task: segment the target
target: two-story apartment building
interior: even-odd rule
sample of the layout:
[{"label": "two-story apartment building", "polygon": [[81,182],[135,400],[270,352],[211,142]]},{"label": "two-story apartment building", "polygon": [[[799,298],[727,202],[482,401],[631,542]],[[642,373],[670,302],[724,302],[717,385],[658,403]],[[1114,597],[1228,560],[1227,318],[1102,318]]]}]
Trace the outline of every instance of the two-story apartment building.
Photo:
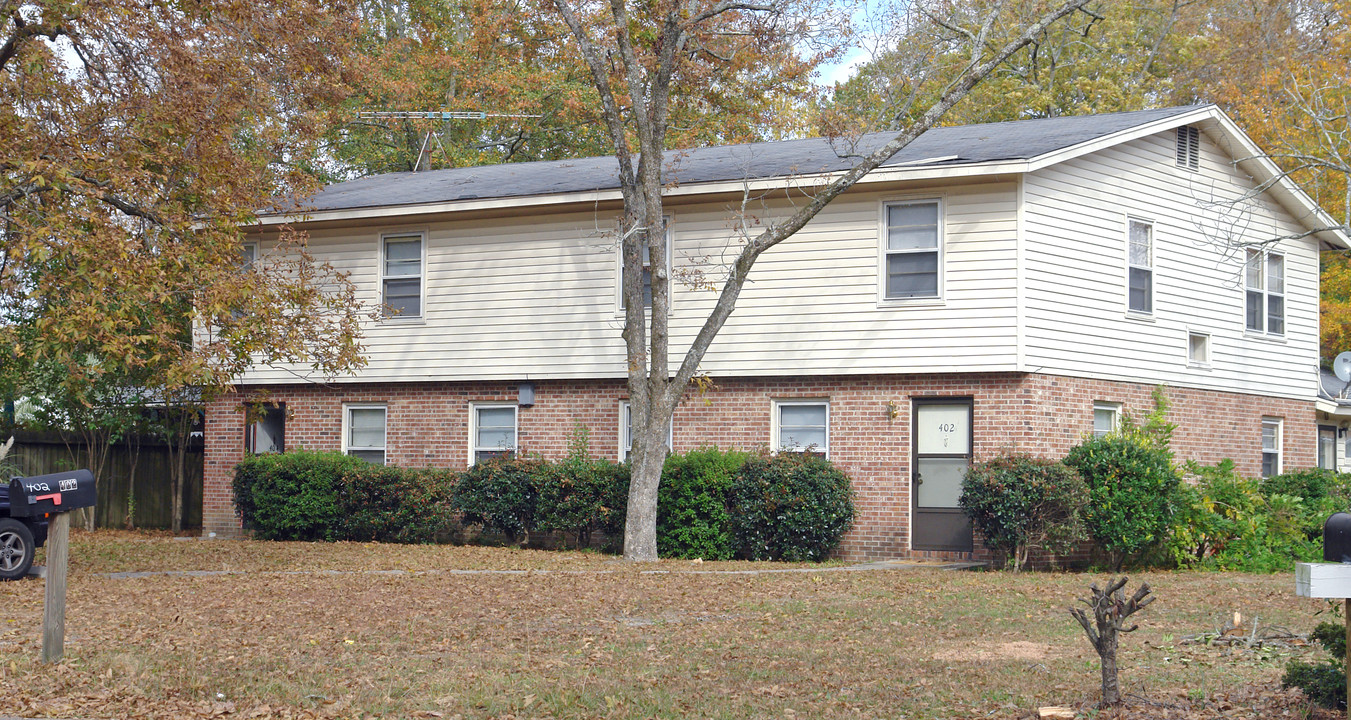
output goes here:
[{"label": "two-story apartment building", "polygon": [[[1250,475],[1316,464],[1319,248],[1349,248],[1348,238],[1216,108],[1209,106],[935,129],[921,137],[758,261],[736,310],[701,365],[715,385],[677,408],[670,441],[677,451],[704,445],[819,449],[850,473],[857,491],[859,518],[839,552],[851,558],[969,552],[973,540],[955,505],[968,463],[1008,450],[1057,457],[1087,434],[1112,427],[1124,412],[1147,413],[1155,386],[1168,385],[1178,455],[1210,463],[1229,456]],[[589,428],[594,453],[624,458],[628,431],[616,219],[620,206],[613,158],[596,158],[377,176],[329,187],[311,199],[305,215],[263,217],[250,250],[265,260],[274,226],[290,220],[309,232],[311,252],[343,270],[385,317],[366,328],[369,365],[354,377],[304,379],[303,369],[258,369],[241,378],[237,393],[208,408],[206,437],[205,531],[228,535],[239,531],[230,493],[231,466],[246,452],[296,446],[338,450],[397,465],[463,467],[503,449],[562,455],[574,426]],[[783,216],[801,196],[795,189],[848,167],[841,143],[815,139],[689,150],[667,156],[670,255],[675,277],[719,277],[745,205],[759,222]],[[670,317],[677,362],[716,296],[696,283],[675,283]],[[276,410],[248,429],[240,404],[263,390]]]}]

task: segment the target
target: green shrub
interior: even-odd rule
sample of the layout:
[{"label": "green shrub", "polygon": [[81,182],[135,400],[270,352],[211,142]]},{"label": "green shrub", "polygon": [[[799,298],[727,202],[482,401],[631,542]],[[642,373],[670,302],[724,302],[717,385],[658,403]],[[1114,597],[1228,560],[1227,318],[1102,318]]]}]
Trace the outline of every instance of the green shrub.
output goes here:
[{"label": "green shrub", "polygon": [[594,459],[581,456],[571,456],[563,461],[546,464],[544,476],[537,479],[538,496],[538,511],[537,524],[539,530],[575,533],[579,546],[586,547],[590,545],[592,534],[599,531],[611,538],[617,534],[622,536],[625,510],[627,506],[628,466],[605,459]]},{"label": "green shrub", "polygon": [[419,543],[447,539],[457,528],[456,514],[450,502],[457,473],[440,470],[413,470],[375,465],[341,453],[298,450],[282,454],[248,456],[236,465],[234,484],[236,506],[246,527],[262,540],[344,540]]},{"label": "green shrub", "polygon": [[1172,464],[1172,457],[1166,445],[1135,433],[1113,433],[1100,437],[1090,438],[1070,450],[1064,462],[1079,473],[1089,489],[1089,501],[1083,513],[1086,529],[1097,547],[1107,553],[1113,569],[1118,571],[1126,560],[1162,545],[1171,527],[1176,491],[1180,478]]},{"label": "green shrub", "polygon": [[236,465],[233,487],[237,510],[245,527],[262,540],[337,540],[339,524],[343,514],[337,491],[338,479],[348,472],[366,465],[363,460],[333,452],[317,452],[300,450],[281,454],[249,455]]},{"label": "green shrub", "polygon": [[659,492],[657,532],[658,551],[660,556],[692,559],[725,560],[731,558],[734,550],[731,529],[731,515],[728,510],[728,494],[733,478],[751,455],[745,452],[720,450],[714,446],[669,456],[664,464]]},{"label": "green shrub", "polygon": [[502,455],[474,464],[460,479],[454,493],[454,505],[462,514],[462,522],[499,532],[513,543],[528,543],[530,533],[536,529],[539,510],[539,487],[550,473],[549,463],[539,458],[511,455]]},{"label": "green shrub", "polygon": [[1347,704],[1347,691],[1345,670],[1346,650],[1345,626],[1340,623],[1324,622],[1319,624],[1311,634],[1311,638],[1319,642],[1333,659],[1316,664],[1295,660],[1288,663],[1281,682],[1283,688],[1298,688],[1314,703],[1330,709],[1345,709]]},{"label": "green shrub", "polygon": [[1080,515],[1089,498],[1087,486],[1075,471],[1060,462],[1019,455],[1007,455],[973,465],[966,473],[959,504],[990,547],[1006,560],[1012,560],[1015,571],[1026,563],[1030,549],[1039,548],[1055,553],[1066,553],[1087,537]]},{"label": "green shrub", "polygon": [[1196,479],[1195,483],[1182,485],[1175,495],[1175,513],[1169,548],[1174,560],[1181,566],[1200,564],[1218,569],[1257,572],[1289,571],[1293,563],[1300,560],[1313,561],[1321,559],[1321,529],[1326,516],[1338,509],[1336,496],[1341,490],[1341,477],[1325,471],[1302,471],[1260,480],[1244,478],[1235,471],[1232,461],[1224,460],[1212,468],[1189,462],[1187,469]]},{"label": "green shrub", "polygon": [[449,541],[459,528],[458,515],[453,505],[453,496],[459,473],[447,470],[429,469],[417,470],[361,463],[350,468],[339,477],[335,487],[342,516],[337,523],[336,539],[404,543],[428,543]]},{"label": "green shrub", "polygon": [[732,516],[732,534],[738,557],[756,560],[823,561],[837,545],[852,523],[854,515],[851,486],[848,477],[824,459],[805,453],[781,453],[770,457],[755,456],[750,458],[735,475],[729,489],[729,509]]}]

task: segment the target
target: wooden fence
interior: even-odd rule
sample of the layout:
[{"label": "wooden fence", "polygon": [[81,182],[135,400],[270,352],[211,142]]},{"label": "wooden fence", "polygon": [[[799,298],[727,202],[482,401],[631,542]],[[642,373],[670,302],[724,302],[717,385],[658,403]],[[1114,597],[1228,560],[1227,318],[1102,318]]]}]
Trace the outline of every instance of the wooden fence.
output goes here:
[{"label": "wooden fence", "polygon": [[[163,440],[151,437],[139,437],[122,440],[113,446],[100,477],[96,478],[98,493],[95,521],[99,527],[127,527],[129,523],[138,528],[169,529],[172,525],[172,485],[170,448]],[[15,444],[4,461],[13,463],[22,475],[35,475],[85,467],[87,455],[83,440],[75,435],[64,438],[57,432],[14,431]],[[196,439],[189,448],[184,491],[183,527],[201,528],[203,452],[201,439]],[[134,517],[129,518],[129,508],[134,506]]]}]

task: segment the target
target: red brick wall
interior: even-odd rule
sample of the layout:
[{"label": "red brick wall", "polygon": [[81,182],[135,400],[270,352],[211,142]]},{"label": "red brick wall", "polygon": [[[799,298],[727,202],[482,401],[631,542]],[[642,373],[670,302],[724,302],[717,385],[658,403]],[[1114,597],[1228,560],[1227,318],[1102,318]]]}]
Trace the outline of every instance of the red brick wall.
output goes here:
[{"label": "red brick wall", "polygon": [[[973,396],[976,459],[1011,451],[1058,458],[1091,429],[1093,401],[1121,402],[1127,412],[1140,416],[1153,408],[1152,386],[1035,374],[989,373],[984,374],[740,379],[719,379],[711,392],[689,397],[676,411],[672,441],[677,452],[701,445],[754,448],[770,444],[772,400],[815,397],[830,401],[830,456],[854,479],[859,515],[838,554],[851,560],[909,555],[909,452],[912,397]],[[515,402],[517,383],[411,383],[403,385],[273,386],[258,396],[248,389],[210,405],[207,411],[204,532],[238,536],[239,526],[230,495],[231,467],[243,454],[243,400],[258,397],[287,404],[286,447],[340,450],[343,403],[382,402],[388,405],[388,461],[401,466],[467,466],[470,402]],[[1312,402],[1170,387],[1170,420],[1178,425],[1173,446],[1179,458],[1212,463],[1226,457],[1236,460],[1239,471],[1253,476],[1260,472],[1260,424],[1263,416],[1285,418],[1285,468],[1311,467],[1315,462],[1316,429]],[[619,437],[619,401],[627,395],[622,381],[536,381],[535,405],[518,412],[518,442],[522,449],[557,458],[566,452],[569,434],[578,422],[590,428],[593,455],[617,457]],[[898,407],[897,418],[889,418],[888,402]]]}]

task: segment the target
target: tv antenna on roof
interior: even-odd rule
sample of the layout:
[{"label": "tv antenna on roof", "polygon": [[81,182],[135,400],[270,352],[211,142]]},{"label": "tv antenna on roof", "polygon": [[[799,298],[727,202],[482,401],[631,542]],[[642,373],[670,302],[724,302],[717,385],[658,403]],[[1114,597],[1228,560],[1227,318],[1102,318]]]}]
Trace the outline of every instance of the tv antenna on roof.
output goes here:
[{"label": "tv antenna on roof", "polygon": [[[356,116],[361,120],[387,120],[391,119],[412,120],[438,120],[444,122],[463,120],[484,120],[490,118],[542,118],[542,114],[506,113],[491,113],[479,111],[425,111],[384,110],[380,111],[359,111]],[[424,137],[413,172],[423,169],[425,163],[426,169],[430,169],[431,151],[431,144],[434,140],[444,155],[446,151],[439,138],[433,131],[428,131]]]}]

